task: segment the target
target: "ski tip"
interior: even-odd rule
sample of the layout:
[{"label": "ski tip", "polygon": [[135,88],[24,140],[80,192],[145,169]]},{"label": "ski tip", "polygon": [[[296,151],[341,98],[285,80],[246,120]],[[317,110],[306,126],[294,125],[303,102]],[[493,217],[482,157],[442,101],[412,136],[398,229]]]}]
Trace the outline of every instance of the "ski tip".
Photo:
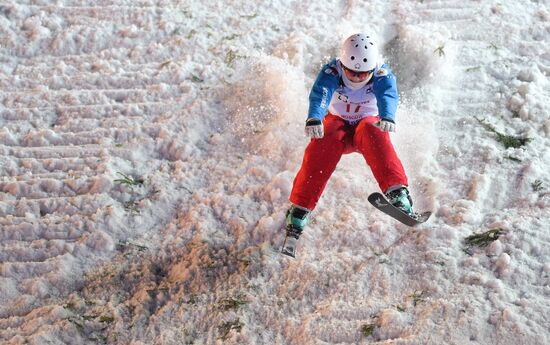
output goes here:
[{"label": "ski tip", "polygon": [[294,252],[290,251],[287,250],[283,248],[281,251],[281,255],[282,254],[289,257],[294,258],[295,258],[295,256]]},{"label": "ski tip", "polygon": [[431,211],[427,211],[419,214],[418,215],[416,218],[416,219],[418,223],[416,224],[421,224],[425,222],[429,219],[432,214],[432,212]]},{"label": "ski tip", "polygon": [[374,192],[370,194],[367,198],[370,202],[371,201],[381,198],[385,198],[381,193],[377,192]]}]

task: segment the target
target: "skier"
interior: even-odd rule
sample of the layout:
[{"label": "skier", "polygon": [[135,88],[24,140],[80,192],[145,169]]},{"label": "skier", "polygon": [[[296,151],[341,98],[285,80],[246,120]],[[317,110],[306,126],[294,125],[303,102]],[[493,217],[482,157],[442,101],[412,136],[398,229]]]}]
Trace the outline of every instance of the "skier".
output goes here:
[{"label": "skier", "polygon": [[314,83],[309,96],[309,109],[305,127],[306,135],[312,138],[305,151],[302,165],[294,180],[293,186],[289,200],[291,204],[286,217],[286,227],[287,235],[282,253],[295,257],[296,243],[307,223],[309,214],[315,207],[329,179],[342,155],[353,152],[361,153],[370,167],[377,182],[391,204],[408,214],[413,216],[412,203],[407,187],[408,183],[407,176],[390,140],[389,132],[395,132],[395,116],[398,100],[398,96],[395,77],[386,64],[379,58],[377,46],[370,35],[359,33],[351,36],[344,41],[339,58],[333,60],[323,67]]}]

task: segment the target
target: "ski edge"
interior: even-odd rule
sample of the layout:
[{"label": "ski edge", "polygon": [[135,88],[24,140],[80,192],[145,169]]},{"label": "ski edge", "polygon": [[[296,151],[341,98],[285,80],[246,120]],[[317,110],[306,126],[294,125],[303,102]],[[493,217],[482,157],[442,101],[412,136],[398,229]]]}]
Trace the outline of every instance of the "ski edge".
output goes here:
[{"label": "ski edge", "polygon": [[[426,211],[418,214],[417,218],[410,217],[409,215],[390,204],[383,194],[375,192],[369,195],[368,200],[374,207],[389,216],[405,225],[413,227],[426,222],[430,217],[432,213],[431,211]],[[390,210],[398,212],[398,215],[392,213]],[[379,200],[383,200],[384,202],[382,205]]]}]

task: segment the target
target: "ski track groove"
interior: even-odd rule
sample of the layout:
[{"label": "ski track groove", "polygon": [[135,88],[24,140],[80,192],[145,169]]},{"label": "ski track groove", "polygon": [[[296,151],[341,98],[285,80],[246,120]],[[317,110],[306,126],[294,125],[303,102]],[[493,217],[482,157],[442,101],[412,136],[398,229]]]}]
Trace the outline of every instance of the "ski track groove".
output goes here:
[{"label": "ski track groove", "polygon": [[24,171],[24,174],[14,177],[10,180],[9,175],[5,176],[3,182],[0,182],[0,185],[8,183],[21,182],[30,182],[44,180],[55,179],[59,180],[68,179],[79,180],[83,177],[87,177],[90,178],[98,176],[98,174],[105,174],[107,170],[100,170],[94,171],[83,169],[77,170],[70,169],[47,172]]},{"label": "ski track groove", "polygon": [[[119,6],[122,7],[142,7],[163,8],[163,6],[174,4],[180,4],[180,1],[152,0],[141,0],[137,2],[127,0],[117,1],[101,0],[97,0],[93,2],[95,6],[93,7]],[[65,0],[60,2],[60,6],[73,7],[89,7],[89,1],[83,1]],[[29,5],[33,5],[37,2],[31,1],[21,1],[21,4]]]},{"label": "ski track groove", "polygon": [[[16,187],[18,191],[17,196],[23,198],[28,201],[31,200],[37,201],[42,200],[54,200],[71,198],[84,195],[88,195],[101,194],[101,191],[96,192],[90,191],[98,180],[93,175],[93,177],[83,181],[82,180],[65,178],[60,179],[62,184],[53,188],[44,185],[52,182],[52,178],[46,179],[24,180],[20,181],[0,183],[0,190],[7,194],[13,194],[11,191]],[[60,192],[66,190],[70,190],[67,195],[60,194],[56,195],[55,192]],[[71,186],[74,184],[78,184],[75,186]]]},{"label": "ski track groove", "polygon": [[69,179],[79,180],[83,177],[87,177],[91,178],[93,177],[100,176],[106,173],[105,169],[95,171],[83,169],[78,169],[74,170],[70,168],[67,169],[47,172],[25,171],[24,170],[23,174],[12,176],[8,175],[4,176],[4,181],[0,182],[0,185],[4,183],[25,182],[29,182],[54,179],[56,180]]},{"label": "ski track groove", "polygon": [[[34,280],[38,278],[43,277],[47,275],[54,275],[58,272],[62,270],[62,268],[57,266],[58,262],[57,263],[55,258],[49,261],[34,261],[8,262],[4,262],[0,263],[0,277],[7,277],[9,272],[10,275],[15,274],[19,280]],[[59,258],[63,256],[63,255],[57,257]]]},{"label": "ski track groove", "polygon": [[[3,241],[10,247],[0,247],[0,260],[3,264],[26,263],[32,262],[35,263],[42,263],[48,260],[54,260],[66,254],[71,254],[72,250],[68,247],[73,244],[76,239],[72,240],[61,239],[59,240],[50,240],[47,242],[41,242],[33,241],[29,242],[25,241],[20,241],[16,242],[12,241]],[[50,246],[50,243],[63,243],[61,250],[58,246]],[[17,258],[15,259],[11,259],[12,256]]]},{"label": "ski track groove", "polygon": [[169,104],[175,104],[183,107],[180,102],[172,101],[173,102],[151,101],[143,101],[141,102],[126,102],[117,104],[115,103],[113,104],[109,103],[107,104],[103,103],[80,105],[68,105],[60,106],[56,105],[39,107],[25,107],[9,108],[1,109],[5,112],[8,111],[13,112],[20,111],[24,110],[41,111],[53,110],[62,112],[62,111],[78,109],[84,108],[85,109],[93,108],[124,107],[136,106],[143,105],[152,106],[159,105],[164,107],[169,108]]},{"label": "ski track groove", "polygon": [[[20,226],[35,226],[48,228],[52,225],[59,225],[62,223],[66,223],[69,221],[88,221],[97,214],[97,210],[96,212],[85,215],[66,215],[55,213],[48,214],[43,217],[39,219],[30,219],[26,216],[21,217],[17,216],[10,215],[5,217],[0,217],[0,225],[3,225],[5,230],[9,226],[19,227]],[[67,224],[73,224],[72,222]]]},{"label": "ski track groove", "polygon": [[[78,146],[85,145],[101,145],[106,141],[116,142],[120,139],[127,141],[138,138],[144,139],[146,137],[154,138],[154,134],[149,134],[146,132],[154,132],[160,129],[160,126],[150,124],[146,126],[142,126],[145,131],[139,132],[134,129],[111,127],[108,128],[98,127],[94,129],[80,132],[57,130],[59,137],[55,139],[59,143],[51,143],[47,146],[43,146],[30,142],[23,146],[25,138],[21,139],[22,142],[17,143],[14,145],[5,145],[6,147],[11,148],[34,147],[39,148],[52,147],[50,148],[65,147],[68,145]],[[26,134],[28,135],[39,134],[40,132],[33,133],[32,131]]]},{"label": "ski track groove", "polygon": [[[64,224],[43,224],[43,225],[31,223],[19,223],[21,224],[4,226],[0,233],[0,237],[2,241],[10,241],[29,242],[45,240],[44,241],[64,240],[68,242],[73,242],[79,239],[84,232],[78,232],[73,235],[74,229],[84,226],[81,224],[74,223]],[[62,230],[55,230],[59,228]]]},{"label": "ski track groove", "polygon": [[54,90],[50,89],[46,91],[37,90],[5,91],[0,92],[0,96],[29,96],[29,92],[33,96],[39,96],[56,95],[53,97],[72,96],[82,94],[100,94],[104,95],[113,94],[119,94],[128,95],[132,93],[149,93],[156,88],[167,87],[169,91],[177,88],[180,84],[165,84],[167,83],[160,84],[155,84],[146,85],[150,88],[117,88],[83,89],[62,89]]},{"label": "ski track groove", "polygon": [[[78,107],[98,106],[99,105],[103,106],[111,104],[112,105],[118,103],[122,105],[138,104],[143,103],[163,103],[168,100],[173,100],[173,97],[166,98],[160,97],[156,97],[144,90],[142,94],[153,99],[144,99],[134,95],[135,99],[129,94],[124,94],[122,95],[131,99],[122,99],[112,95],[103,94],[99,93],[100,96],[104,96],[107,102],[101,103],[96,103],[98,100],[89,100],[90,103],[78,105]],[[55,97],[52,99],[37,99],[37,103],[32,103],[31,107],[23,106],[25,107],[18,107],[17,104],[26,104],[26,102],[17,101],[19,102],[16,104],[6,104],[6,110],[16,110],[33,108],[44,109],[53,109],[61,110],[67,108],[75,107],[67,102],[73,102],[74,100],[65,101],[61,95],[59,98]],[[48,106],[53,103],[58,105],[54,107]]]},{"label": "ski track groove", "polygon": [[[180,10],[183,8],[176,6],[172,7],[166,6],[148,6],[138,5],[134,6],[124,5],[88,6],[63,6],[63,7],[51,5],[28,5],[28,8],[32,9],[47,10],[54,10],[57,14],[61,14],[65,16],[68,14],[77,14],[82,17],[89,17],[97,19],[105,18],[103,11],[110,13],[114,10],[127,11],[134,11],[128,15],[125,11],[124,14],[127,16],[139,14],[150,14],[158,16],[163,12],[162,14],[170,13],[176,10]],[[100,20],[100,22],[105,21],[109,21],[107,20]]]},{"label": "ski track groove", "polygon": [[[69,119],[59,127],[58,132],[61,133],[68,133],[69,131],[73,131],[78,128],[90,131],[95,128],[99,130],[107,129],[120,130],[126,130],[123,128],[118,128],[114,125],[119,125],[124,121],[127,128],[132,126],[139,127],[143,126],[144,117],[135,116],[121,116],[123,115],[117,117],[103,118],[100,123],[100,119],[92,119],[88,118],[76,119]],[[147,130],[156,129],[160,129],[160,125],[156,125],[159,123],[170,119],[170,117],[160,115],[157,117],[152,117],[148,119],[149,124],[145,127]]]},{"label": "ski track groove", "polygon": [[[103,209],[110,204],[110,200],[102,200],[94,196],[101,196],[105,193],[99,193],[97,194],[86,194],[69,197],[57,197],[47,198],[25,199],[14,202],[0,202],[0,217],[6,217],[15,215],[21,217],[32,212],[38,218],[48,214],[60,214],[70,216],[85,213],[87,209],[89,214],[96,213],[98,210]],[[81,201],[79,204],[77,201]],[[76,203],[71,203],[73,201]]]},{"label": "ski track groove", "polygon": [[107,161],[99,158],[102,158],[98,156],[97,157],[85,158],[21,158],[17,159],[19,168],[26,169],[22,175],[29,173],[33,174],[63,172],[68,173],[71,171],[75,172],[78,171],[94,171],[99,170],[100,165]]},{"label": "ski track groove", "polygon": [[[171,78],[162,79],[158,78],[151,78],[148,80],[139,79],[115,80],[111,80],[104,78],[100,81],[95,81],[90,78],[86,77],[81,81],[76,80],[71,81],[69,77],[64,82],[71,85],[56,86],[59,80],[32,80],[25,83],[21,82],[16,84],[10,83],[9,90],[0,91],[0,96],[28,95],[29,93],[40,94],[50,94],[66,92],[67,93],[83,93],[118,92],[149,91],[158,88],[178,89],[184,81],[191,82],[191,78],[186,78],[179,80],[174,80]],[[46,92],[39,88],[39,85],[52,85]],[[128,85],[135,86],[129,89]],[[101,78],[101,73],[96,76]]]},{"label": "ski track groove", "polygon": [[[118,76],[123,80],[130,75],[145,77],[157,76],[170,70],[173,65],[177,65],[178,60],[173,60],[171,56],[157,56],[152,52],[147,61],[137,60],[132,60],[130,48],[120,47],[113,51],[106,50],[99,53],[87,53],[55,56],[47,55],[42,55],[33,57],[21,58],[21,62],[17,63],[15,73],[24,76],[33,75],[47,79],[56,80],[60,80],[57,78],[80,77],[88,77],[101,76],[108,80],[114,76]],[[102,64],[114,65],[118,65],[121,55],[128,59],[124,72],[123,70],[120,75],[113,71],[102,71]],[[57,72],[63,65],[65,74],[59,75]],[[161,66],[169,60],[170,64],[163,68]],[[115,53],[120,56],[105,56],[109,54],[115,55]],[[30,81],[26,79],[20,80],[17,82]]]}]

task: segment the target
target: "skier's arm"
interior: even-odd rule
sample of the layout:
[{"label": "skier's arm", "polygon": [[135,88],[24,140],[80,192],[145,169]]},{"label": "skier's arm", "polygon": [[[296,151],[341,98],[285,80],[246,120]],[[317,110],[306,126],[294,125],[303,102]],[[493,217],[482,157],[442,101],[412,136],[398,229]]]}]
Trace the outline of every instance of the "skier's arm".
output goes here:
[{"label": "skier's arm", "polygon": [[309,97],[309,104],[308,119],[317,119],[322,121],[327,112],[328,107],[332,98],[332,96],[338,85],[340,77],[336,68],[336,60],[334,59],[328,64],[324,65],[313,85]]},{"label": "skier's arm", "polygon": [[388,121],[395,123],[395,115],[397,108],[399,98],[397,89],[396,78],[390,69],[385,64],[375,72],[373,86],[373,90],[377,100],[377,103],[380,119]]}]

